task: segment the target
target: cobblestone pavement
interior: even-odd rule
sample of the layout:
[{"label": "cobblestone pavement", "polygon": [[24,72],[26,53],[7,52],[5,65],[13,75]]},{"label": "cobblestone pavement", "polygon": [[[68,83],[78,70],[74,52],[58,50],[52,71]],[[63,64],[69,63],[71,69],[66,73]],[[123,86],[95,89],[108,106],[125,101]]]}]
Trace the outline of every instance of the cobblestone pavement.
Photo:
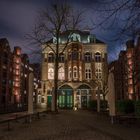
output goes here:
[{"label": "cobblestone pavement", "polygon": [[140,140],[140,128],[138,127],[134,127],[131,125],[111,125],[109,121],[107,116],[101,115],[87,111],[74,111],[70,110],[72,111],[60,111],[60,113],[56,115],[57,114],[46,114],[45,116],[41,116],[41,119],[37,120],[37,119],[28,124],[23,121],[25,120],[20,120],[17,122],[13,122],[11,125],[11,130],[9,131],[6,130],[6,124],[0,124],[0,140]]}]

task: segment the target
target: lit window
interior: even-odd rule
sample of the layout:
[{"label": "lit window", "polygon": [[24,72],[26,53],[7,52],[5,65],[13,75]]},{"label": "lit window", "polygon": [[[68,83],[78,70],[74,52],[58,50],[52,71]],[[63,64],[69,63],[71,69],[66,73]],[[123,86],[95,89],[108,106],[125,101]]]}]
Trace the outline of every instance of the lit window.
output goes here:
[{"label": "lit window", "polygon": [[41,103],[41,95],[38,95],[38,103]]},{"label": "lit window", "polygon": [[63,76],[65,75],[64,72],[64,68],[61,67],[59,70],[59,72],[58,79],[63,80],[64,80],[65,77]]},{"label": "lit window", "polygon": [[98,79],[102,79],[102,72],[100,68],[97,68],[95,71],[96,78]]},{"label": "lit window", "polygon": [[86,79],[91,79],[91,69],[86,69],[85,74]]},{"label": "lit window", "polygon": [[73,68],[73,78],[78,78],[78,74],[77,67],[75,65]]},{"label": "lit window", "polygon": [[54,69],[53,68],[49,68],[48,71],[48,79],[54,79]]}]

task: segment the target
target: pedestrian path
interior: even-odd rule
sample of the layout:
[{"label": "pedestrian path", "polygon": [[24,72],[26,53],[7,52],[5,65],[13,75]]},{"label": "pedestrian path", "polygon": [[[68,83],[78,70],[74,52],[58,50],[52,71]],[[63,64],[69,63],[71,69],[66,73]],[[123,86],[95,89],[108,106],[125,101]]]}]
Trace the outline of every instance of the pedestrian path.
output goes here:
[{"label": "pedestrian path", "polygon": [[92,112],[86,111],[79,111],[81,110],[75,111],[70,110],[68,111],[61,111],[60,110],[58,114],[47,114],[41,117],[41,118],[42,119],[34,120],[30,123],[23,123],[25,122],[21,120],[18,122],[13,122],[11,127],[11,131],[7,131],[3,128],[5,127],[0,126],[0,140],[140,140],[140,128],[130,125],[121,125],[117,124],[115,125],[111,125],[109,120],[107,116],[97,114]]}]

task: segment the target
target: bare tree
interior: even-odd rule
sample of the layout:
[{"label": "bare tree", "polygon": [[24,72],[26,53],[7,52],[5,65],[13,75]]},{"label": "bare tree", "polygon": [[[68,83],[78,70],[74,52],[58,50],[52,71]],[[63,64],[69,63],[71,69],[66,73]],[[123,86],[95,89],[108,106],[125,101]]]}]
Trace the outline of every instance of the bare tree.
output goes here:
[{"label": "bare tree", "polygon": [[[140,0],[116,0],[118,1],[110,0],[104,0],[96,2],[94,7],[96,7],[96,8],[93,8],[95,14],[97,14],[99,18],[97,19],[99,20],[94,20],[93,25],[94,26],[93,29],[102,28],[100,29],[113,31],[115,32],[112,40],[120,40],[125,37],[130,38],[130,37],[134,39],[136,36],[140,34],[140,22],[139,24],[140,18]],[[97,7],[98,7],[100,8],[97,9]]]},{"label": "bare tree", "polygon": [[[55,56],[54,65],[54,90],[52,94],[52,103],[53,101],[52,107],[52,111],[57,111],[57,104],[58,80],[59,58],[59,54],[60,54],[65,51],[65,50],[68,45],[70,40],[70,36],[69,35],[66,42],[64,45],[63,49],[60,49],[60,44],[59,40],[62,33],[68,30],[72,32],[70,32],[71,35],[73,31],[79,29],[81,26],[82,16],[83,12],[81,11],[77,11],[75,10],[66,3],[65,2],[61,3],[57,2],[58,3],[52,4],[44,10],[41,11],[39,15],[39,22],[35,25],[34,29],[31,34],[28,35],[28,39],[31,39],[32,43],[38,43],[38,45],[43,45],[43,48],[41,49],[46,49],[46,47],[50,48],[53,52]],[[55,39],[55,43],[53,43],[54,47],[53,48],[49,40],[53,39],[51,38],[54,37]]]}]

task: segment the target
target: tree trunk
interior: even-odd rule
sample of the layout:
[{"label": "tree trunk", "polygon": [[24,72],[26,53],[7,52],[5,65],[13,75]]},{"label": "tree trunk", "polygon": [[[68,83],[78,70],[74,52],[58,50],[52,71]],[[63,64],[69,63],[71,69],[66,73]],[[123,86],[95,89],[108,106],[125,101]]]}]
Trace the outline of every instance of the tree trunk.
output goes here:
[{"label": "tree trunk", "polygon": [[55,56],[54,69],[54,88],[52,98],[52,106],[51,110],[54,112],[57,112],[58,110],[57,106],[57,102],[58,88],[58,74],[59,60],[59,41],[58,43],[59,37],[57,36],[56,52]]}]

